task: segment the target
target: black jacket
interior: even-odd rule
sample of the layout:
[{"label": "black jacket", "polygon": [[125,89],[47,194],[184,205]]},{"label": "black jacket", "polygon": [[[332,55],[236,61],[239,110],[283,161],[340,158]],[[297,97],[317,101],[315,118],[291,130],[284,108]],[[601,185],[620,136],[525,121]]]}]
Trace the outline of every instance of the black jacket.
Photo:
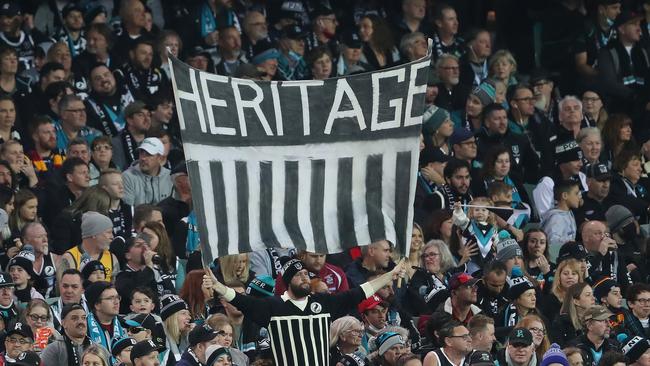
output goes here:
[{"label": "black jacket", "polygon": [[511,175],[523,179],[524,183],[536,184],[540,177],[540,162],[537,154],[532,147],[526,136],[515,134],[508,130],[502,135],[490,133],[485,127],[478,132],[477,136],[478,152],[477,156],[485,156],[493,149],[498,146],[504,146],[510,149],[511,155]]}]

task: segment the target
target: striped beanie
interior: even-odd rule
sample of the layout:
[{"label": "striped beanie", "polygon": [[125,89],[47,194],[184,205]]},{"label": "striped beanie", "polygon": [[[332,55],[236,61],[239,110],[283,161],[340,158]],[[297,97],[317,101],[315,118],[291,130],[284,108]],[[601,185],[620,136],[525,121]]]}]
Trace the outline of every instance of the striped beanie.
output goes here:
[{"label": "striped beanie", "polygon": [[496,96],[496,90],[491,84],[484,82],[478,86],[473,90],[471,94],[477,97],[481,102],[484,107],[495,102]]},{"label": "striped beanie", "polygon": [[433,135],[440,127],[445,121],[450,119],[450,116],[447,110],[438,107],[433,105],[426,109],[423,115],[423,120],[422,133],[425,135]]},{"label": "striped beanie", "polygon": [[256,297],[269,297],[274,295],[275,280],[271,276],[267,275],[260,275],[253,278],[246,288],[246,294]]},{"label": "striped beanie", "polygon": [[187,305],[184,300],[182,300],[179,296],[171,294],[167,294],[161,298],[161,308],[160,315],[163,321],[165,320],[177,312],[184,310],[189,310]]},{"label": "striped beanie", "polygon": [[400,334],[391,331],[378,335],[375,341],[377,346],[378,354],[381,356],[391,348],[394,346],[399,344],[404,345],[405,343]]},{"label": "striped beanie", "polygon": [[295,274],[296,274],[303,269],[305,269],[303,262],[297,259],[290,259],[284,263],[282,269],[282,278],[286,286],[288,287],[291,281]]},{"label": "striped beanie", "polygon": [[540,366],[546,366],[558,364],[564,366],[569,366],[569,362],[568,359],[558,344],[553,343],[549,349],[544,353]]}]

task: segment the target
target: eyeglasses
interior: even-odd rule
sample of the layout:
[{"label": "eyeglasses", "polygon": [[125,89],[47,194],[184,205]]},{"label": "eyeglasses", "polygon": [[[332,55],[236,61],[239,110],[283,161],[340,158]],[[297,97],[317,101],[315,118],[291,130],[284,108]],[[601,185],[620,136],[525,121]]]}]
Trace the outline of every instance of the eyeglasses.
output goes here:
[{"label": "eyeglasses", "polygon": [[640,298],[636,300],[635,301],[645,305],[650,304],[650,298]]},{"label": "eyeglasses", "polygon": [[6,338],[6,341],[12,344],[16,344],[25,345],[32,343],[30,340],[24,338],[20,338],[10,337],[11,338]]},{"label": "eyeglasses", "polygon": [[432,257],[439,257],[440,255],[440,253],[424,253],[423,255],[422,253],[422,258],[426,259]]},{"label": "eyeglasses", "polygon": [[545,330],[545,329],[535,327],[531,327],[530,329],[529,327],[529,331],[533,333],[542,334],[542,335],[546,333]]},{"label": "eyeglasses", "polygon": [[354,330],[348,330],[347,333],[348,333],[359,336],[363,333],[363,330],[359,330],[358,329]]},{"label": "eyeglasses", "polygon": [[600,100],[600,98],[598,97],[586,97],[582,98],[583,103],[592,102],[596,102]]},{"label": "eyeglasses", "polygon": [[87,111],[84,109],[67,109],[64,111],[68,112],[73,113],[84,113]]},{"label": "eyeglasses", "polygon": [[536,99],[533,97],[524,97],[520,98],[513,98],[513,100],[518,101],[520,101],[529,102],[529,103],[534,101]]},{"label": "eyeglasses", "polygon": [[448,71],[459,71],[459,66],[441,66],[440,68],[443,70]]},{"label": "eyeglasses", "polygon": [[40,316],[36,314],[30,314],[29,316],[32,321],[36,322],[40,321],[42,322],[46,322],[49,320],[49,316],[47,315]]},{"label": "eyeglasses", "polygon": [[107,300],[112,302],[121,301],[121,297],[120,295],[117,295],[113,296],[102,298],[99,300],[102,301]]},{"label": "eyeglasses", "polygon": [[463,340],[470,341],[472,340],[472,336],[468,333],[467,334],[452,336],[447,337],[450,338],[462,338]]},{"label": "eyeglasses", "polygon": [[93,151],[100,151],[104,150],[109,151],[107,150],[112,150],[112,146],[106,145],[98,145],[93,148]]},{"label": "eyeglasses", "polygon": [[139,326],[135,326],[130,328],[129,327],[128,331],[133,334],[134,334],[145,331],[146,329],[146,328]]}]

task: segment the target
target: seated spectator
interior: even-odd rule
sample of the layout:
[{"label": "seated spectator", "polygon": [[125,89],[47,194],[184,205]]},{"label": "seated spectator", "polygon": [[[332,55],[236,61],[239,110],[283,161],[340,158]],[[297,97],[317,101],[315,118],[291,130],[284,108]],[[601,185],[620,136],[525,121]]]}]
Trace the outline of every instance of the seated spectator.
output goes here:
[{"label": "seated spectator", "polygon": [[120,78],[124,80],[128,89],[136,100],[148,101],[151,96],[158,91],[168,87],[168,81],[165,74],[153,63],[154,49],[154,43],[143,37],[140,38],[133,40],[128,55],[128,62],[116,71],[116,77]]},{"label": "seated spectator", "polygon": [[[592,164],[597,164],[601,161],[602,147],[602,137],[599,129],[595,127],[588,127],[581,129],[576,138],[576,141],[582,150],[583,160],[583,167]],[[605,160],[601,162],[607,165],[611,165],[611,161]]]},{"label": "seated spectator", "polygon": [[[220,62],[216,65],[216,73],[225,76],[233,76],[237,67],[254,59],[252,57],[249,61],[242,50],[242,45],[241,36],[237,28],[232,25],[228,25],[217,32],[218,36],[219,52],[221,58]],[[261,40],[259,41],[269,46],[269,41]],[[261,46],[257,42],[255,46],[259,50]],[[253,57],[256,52],[253,50]]]},{"label": "seated spectator", "polygon": [[91,344],[87,336],[87,325],[86,312],[83,306],[76,304],[68,304],[61,311],[60,316],[62,324],[62,330],[61,335],[56,337],[52,343],[48,344],[41,353],[41,357],[57,364],[64,365],[70,364],[70,361],[82,354]]},{"label": "seated spectator", "polygon": [[459,364],[472,349],[472,341],[470,333],[464,325],[455,321],[448,323],[439,330],[439,340],[442,346],[428,353],[425,357],[423,363],[428,366],[440,366],[445,365],[444,361],[454,364]]},{"label": "seated spectator", "polygon": [[629,116],[622,114],[611,114],[603,126],[602,133],[604,144],[601,155],[608,161],[616,161],[623,150],[636,150],[637,148],[632,132],[632,121]]},{"label": "seated spectator", "polygon": [[81,244],[83,237],[83,214],[90,211],[97,212],[103,215],[108,215],[111,200],[109,195],[106,190],[98,186],[87,188],[76,201],[62,212],[55,217],[51,225],[52,251],[58,255],[62,255],[65,251]]},{"label": "seated spectator", "polygon": [[435,68],[440,81],[437,85],[439,93],[435,101],[435,105],[446,110],[451,111],[457,110],[463,108],[466,103],[467,98],[471,91],[469,87],[460,83],[459,70],[459,60],[457,56],[449,54],[440,54],[435,64]]},{"label": "seated spectator", "polygon": [[399,50],[395,46],[395,40],[387,22],[385,19],[375,14],[365,14],[360,19],[358,23],[359,36],[364,44],[360,61],[368,65],[373,70],[378,70],[396,65],[400,60]]},{"label": "seated spectator", "polygon": [[15,140],[8,140],[0,146],[0,158],[8,162],[12,171],[15,172],[15,183],[17,187],[24,188],[36,189],[39,182],[34,165],[33,165],[31,160],[24,153],[23,147],[19,141]]},{"label": "seated spectator", "polygon": [[503,83],[508,87],[517,84],[518,82],[515,76],[517,72],[517,63],[512,54],[507,50],[499,50],[490,56],[488,63],[488,76],[492,79],[494,79]]},{"label": "seated spectator", "polygon": [[530,314],[521,319],[520,319],[516,326],[518,328],[524,328],[529,330],[533,337],[533,344],[535,348],[536,357],[540,360],[543,360],[546,353],[552,347],[548,338],[545,321],[540,315],[534,314]]},{"label": "seated spectator", "polygon": [[609,317],[613,314],[607,310],[607,308],[601,305],[593,305],[590,307],[586,308],[582,317],[582,323],[584,330],[584,334],[571,342],[573,345],[582,350],[584,355],[586,355],[585,364],[597,364],[604,353],[610,351],[620,352],[620,347],[618,342],[609,338],[611,328],[609,322]]},{"label": "seated spectator", "polygon": [[127,336],[126,331],[122,326],[118,316],[119,310],[120,296],[114,286],[108,282],[103,282],[99,281],[91,284],[85,291],[85,296],[88,305],[89,311],[87,315],[88,329],[88,336],[92,342],[110,351],[114,340]]},{"label": "seated spectator", "polygon": [[5,47],[0,48],[0,57],[3,61],[0,67],[0,94],[17,98],[15,99],[23,98],[31,91],[29,79],[22,76],[17,75],[19,66],[18,59],[18,51],[13,47]]},{"label": "seated spectator", "polygon": [[[280,54],[278,61],[278,70],[283,80],[302,80],[307,79],[308,71],[306,62],[304,58],[305,54],[305,38],[307,34],[302,27],[295,25],[285,27],[282,31],[278,44]],[[251,52],[255,49],[251,46]],[[252,60],[253,55],[250,56]]]},{"label": "seated spectator", "polygon": [[38,221],[38,198],[30,189],[24,189],[15,194],[14,209],[9,219],[9,227],[13,237],[19,237],[21,231],[26,224],[33,222]]},{"label": "seated spectator", "polygon": [[95,64],[90,71],[90,76],[91,92],[89,96],[86,100],[88,115],[88,126],[92,127],[100,131],[105,135],[112,137],[116,136],[118,132],[125,128],[125,120],[123,114],[125,107],[135,100],[133,95],[123,82],[122,80],[117,80],[109,68],[103,64]]},{"label": "seated spectator", "polygon": [[156,138],[145,138],[137,149],[139,156],[137,163],[130,167],[123,173],[125,193],[124,199],[125,203],[134,206],[145,203],[152,204],[156,204],[171,194],[172,184],[170,177],[170,171],[166,168],[160,166],[161,158],[164,153],[164,148],[161,141]]},{"label": "seated spectator", "polygon": [[56,129],[51,119],[46,116],[39,116],[32,121],[30,133],[34,148],[27,154],[34,166],[40,182],[44,184],[47,177],[52,175],[52,171],[61,168],[64,160],[64,155],[57,150],[57,146]]},{"label": "seated spectator", "polygon": [[353,262],[348,265],[344,270],[351,288],[357,287],[368,280],[369,276],[374,272],[380,269],[387,269],[390,265],[390,251],[391,245],[388,241],[382,240],[362,247],[362,256],[358,258]]},{"label": "seated spectator", "polygon": [[98,344],[92,344],[87,347],[81,356],[81,364],[91,364],[101,366],[110,366],[109,357],[110,357],[109,353],[106,348]]},{"label": "seated spectator", "polygon": [[509,302],[507,295],[508,289],[506,285],[508,270],[507,266],[502,261],[496,260],[487,264],[483,270],[483,277],[477,283],[477,306],[481,309],[481,313],[489,316],[494,319],[497,315]]},{"label": "seated spectator", "polygon": [[497,328],[497,338],[504,339],[509,332],[525,317],[532,314],[538,315],[536,289],[532,282],[525,277],[522,276],[518,277],[512,277],[509,282],[508,297],[510,301],[509,305],[503,308],[502,312],[498,315],[495,324]]},{"label": "seated spectator", "polygon": [[57,334],[56,330],[55,330],[48,325],[51,323],[50,314],[50,307],[44,299],[34,298],[28,302],[21,316],[21,322],[29,327],[35,336],[34,350],[40,352],[52,341]]},{"label": "seated spectator", "polygon": [[[427,55],[427,40],[425,34],[417,31],[410,33],[406,34],[402,37],[400,37],[400,50],[403,55],[405,55],[406,60],[409,62],[421,59]],[[420,0],[414,0],[417,1],[422,1]]]},{"label": "seated spectator", "polygon": [[234,365],[245,365],[250,363],[248,356],[238,349],[236,347],[234,338],[235,334],[233,325],[228,318],[222,314],[213,314],[208,321],[209,326],[218,334],[214,340],[216,344],[226,348],[232,359]]},{"label": "seated spectator", "polygon": [[580,206],[581,194],[578,183],[574,181],[562,181],[556,183],[553,188],[556,204],[555,208],[548,210],[542,217],[541,225],[548,238],[549,252],[549,259],[553,262],[557,258],[560,248],[564,243],[575,240],[577,230],[575,218],[572,211]]},{"label": "seated spectator", "polygon": [[318,47],[310,51],[307,55],[306,60],[308,67],[311,72],[310,77],[315,80],[323,80],[331,77],[334,69],[333,64],[333,57],[331,53],[326,48],[322,47]]},{"label": "seated spectator", "polygon": [[622,333],[625,322],[626,309],[623,306],[623,296],[620,288],[617,282],[608,277],[605,277],[594,283],[594,295],[598,304],[605,306],[612,314],[609,320],[610,324],[615,335]]},{"label": "seated spectator", "polygon": [[353,354],[362,357],[364,356],[363,350],[360,348],[365,329],[364,325],[357,319],[351,316],[343,316],[333,321],[330,327],[330,338],[329,342],[330,348],[330,363],[332,364],[344,356]]},{"label": "seated spectator", "polygon": [[482,118],[481,120],[483,109],[488,105],[494,103],[495,99],[494,90],[488,83],[483,83],[472,90],[472,92],[468,94],[463,108],[452,111],[451,118],[456,128],[462,128],[471,131],[478,131],[482,126]]},{"label": "seated spectator", "polygon": [[[15,126],[16,122],[16,108],[15,103],[11,97],[7,96],[0,96],[0,144],[10,140],[21,141],[21,135]],[[0,68],[0,76],[2,75]],[[1,89],[1,82],[0,87]]]},{"label": "seated spectator", "polygon": [[161,364],[166,365],[172,365],[180,361],[182,355],[187,349],[189,345],[188,335],[191,329],[191,317],[186,303],[176,295],[166,295],[161,299],[160,314],[163,321],[166,337],[166,350]]},{"label": "seated spectator", "polygon": [[116,166],[124,170],[130,167],[134,161],[138,159],[137,149],[140,144],[144,141],[146,133],[151,129],[151,122],[150,113],[143,101],[135,101],[127,106],[124,110],[124,117],[126,121],[126,127],[116,136],[112,138],[113,154],[113,160]]},{"label": "seated spectator", "polygon": [[88,26],[85,32],[86,46],[84,50],[81,50],[81,54],[74,55],[72,62],[72,69],[75,75],[81,75],[89,77],[93,65],[98,64],[115,67],[120,65],[112,65],[110,57],[110,51],[113,45],[113,35],[109,26],[105,24],[93,24]]},{"label": "seated spectator", "polygon": [[6,364],[14,360],[18,360],[19,356],[25,352],[33,350],[34,339],[34,335],[28,325],[20,322],[10,325],[5,331],[4,346],[5,351],[0,355],[0,359]]},{"label": "seated spectator", "polygon": [[50,253],[49,248],[48,232],[46,230],[45,226],[38,222],[34,222],[26,225],[21,232],[21,241],[26,245],[31,245],[35,256],[33,266],[34,271],[33,284],[37,291],[47,299],[56,291],[56,265],[60,259],[57,255]]},{"label": "seated spectator", "polygon": [[171,29],[165,29],[159,34],[156,46],[156,51],[158,56],[161,61],[160,69],[163,71],[167,79],[171,81],[170,65],[168,61],[168,52],[174,57],[179,58],[183,49],[183,44],[182,40],[177,32]]},{"label": "seated spectator", "polygon": [[465,37],[465,44],[467,51],[461,56],[460,61],[461,72],[460,73],[460,83],[469,86],[473,88],[478,87],[488,76],[488,60],[492,52],[492,41],[489,31],[477,28],[469,31]]},{"label": "seated spectator", "polygon": [[339,55],[340,55],[336,64],[336,76],[341,76],[355,74],[369,71],[370,66],[360,61],[361,57],[361,50],[363,45],[360,37],[356,30],[347,30],[342,33],[339,45],[340,49]]},{"label": "seated spectator", "polygon": [[592,289],[586,282],[573,284],[566,292],[560,312],[552,323],[550,337],[552,342],[567,346],[573,340],[584,333],[582,320],[586,312],[591,306],[595,305],[595,300]]},{"label": "seated spectator", "polygon": [[539,307],[543,315],[548,319],[554,318],[561,310],[566,293],[570,287],[577,283],[584,282],[585,274],[581,269],[580,263],[574,258],[563,260],[559,262],[555,271],[553,280],[550,286],[550,291],[543,296],[540,302]]},{"label": "seated spectator", "polygon": [[88,185],[92,186],[99,184],[100,175],[105,171],[116,168],[116,165],[112,162],[113,150],[111,139],[107,136],[100,136],[93,140],[91,147],[91,159],[89,165],[89,174],[90,180]]},{"label": "seated spectator", "polygon": [[648,321],[650,314],[650,287],[645,283],[640,283],[630,286],[627,290],[625,296],[629,310],[625,317],[625,323],[624,332],[629,336],[637,336],[647,338],[650,334],[650,327]]},{"label": "seated spectator", "polygon": [[423,314],[429,314],[436,310],[439,305],[450,294],[445,283],[447,273],[451,270],[455,268],[455,261],[446,244],[439,240],[432,240],[425,245],[422,250],[422,255],[423,267],[419,267],[414,273],[408,286],[405,304],[409,312],[416,316]]},{"label": "seated spectator", "polygon": [[554,263],[548,261],[548,250],[547,237],[543,230],[539,229],[531,229],[527,231],[522,244],[522,249],[524,260],[525,271],[531,276],[535,278],[541,289],[545,289],[545,286],[551,286],[553,282],[556,267]]},{"label": "seated spectator", "polygon": [[602,130],[605,124],[608,119],[608,114],[605,108],[604,109],[604,104],[601,98],[597,92],[593,90],[586,90],[582,95],[581,102],[582,100],[584,116],[587,120],[589,126],[592,126]]},{"label": "seated spectator", "polygon": [[609,195],[611,185],[610,184],[612,177],[611,170],[604,164],[598,163],[587,165],[586,171],[588,191],[583,197],[583,203],[575,212],[576,225],[580,226],[586,221],[604,221],[606,210],[614,204]]},{"label": "seated spectator", "polygon": [[536,356],[534,343],[532,334],[527,328],[514,328],[510,333],[508,337],[505,349],[498,352],[497,357],[499,364],[511,366],[520,365],[536,365],[538,361]]},{"label": "seated spectator", "polygon": [[57,216],[64,210],[70,207],[83,193],[89,186],[90,181],[88,164],[80,158],[71,157],[67,159],[63,164],[61,168],[61,173],[63,184],[60,186],[53,184],[48,185],[45,190],[47,194],[46,199],[47,205],[43,204],[44,211],[42,214],[44,222],[50,227],[54,227],[53,224]]},{"label": "seated spectator", "polygon": [[619,154],[618,158],[614,163],[612,169],[614,173],[611,183],[610,192],[610,196],[612,200],[626,206],[635,216],[639,216],[643,220],[648,218],[647,209],[650,204],[650,195],[644,181],[640,179],[642,170],[640,157],[636,152],[630,151],[624,151]]}]

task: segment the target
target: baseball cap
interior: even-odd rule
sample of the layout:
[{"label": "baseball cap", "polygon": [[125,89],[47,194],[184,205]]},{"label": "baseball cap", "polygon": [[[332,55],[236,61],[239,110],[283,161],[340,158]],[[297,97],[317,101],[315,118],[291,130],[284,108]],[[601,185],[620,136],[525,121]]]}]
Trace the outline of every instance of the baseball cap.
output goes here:
[{"label": "baseball cap", "polygon": [[342,44],[350,48],[360,48],[362,47],[362,43],[361,39],[356,31],[357,30],[348,29],[350,30],[347,30],[343,31],[340,40],[341,44]]},{"label": "baseball cap", "polygon": [[464,128],[456,128],[452,134],[449,140],[450,145],[453,145],[461,143],[473,137],[474,137],[474,133]]},{"label": "baseball cap", "polygon": [[72,11],[76,11],[82,14],[83,15],[84,14],[84,10],[80,5],[73,2],[71,2],[64,6],[61,12],[62,12],[62,17],[64,18],[68,16]]},{"label": "baseball cap", "polygon": [[67,304],[65,305],[64,305],[61,311],[61,319],[65,319],[66,316],[71,312],[75,310],[85,310],[83,306],[79,304]]},{"label": "baseball cap", "polygon": [[452,157],[443,153],[440,148],[431,146],[427,146],[420,152],[419,159],[419,163],[420,167],[426,166],[430,163],[445,163],[449,161]]},{"label": "baseball cap", "polygon": [[608,310],[605,306],[601,305],[593,305],[585,311],[583,317],[583,321],[594,320],[607,320],[614,314]]},{"label": "baseball cap", "polygon": [[612,176],[610,169],[604,164],[600,163],[591,164],[587,165],[586,170],[586,174],[587,178],[591,178],[595,179],[599,181],[603,181],[610,180]]},{"label": "baseball cap", "polygon": [[132,363],[135,364],[135,359],[145,356],[155,351],[159,351],[159,347],[151,340],[146,340],[137,343],[132,347],[130,358]]},{"label": "baseball cap", "polygon": [[637,21],[643,18],[639,15],[633,12],[627,10],[623,10],[618,16],[615,20],[613,26],[614,30],[615,29],[629,22]]},{"label": "baseball cap", "polygon": [[151,155],[164,155],[164,147],[160,139],[153,137],[149,137],[144,139],[138,148],[145,151]]},{"label": "baseball cap", "polygon": [[533,342],[532,333],[526,328],[514,328],[511,332],[508,338],[508,343],[516,346],[517,345],[530,346]]},{"label": "baseball cap", "polygon": [[372,295],[361,302],[358,306],[358,312],[360,313],[364,313],[365,311],[374,309],[378,306],[384,304],[384,300],[382,300],[379,296],[375,295]]},{"label": "baseball cap", "polygon": [[462,272],[463,273],[457,273],[453,275],[449,281],[449,286],[451,290],[455,290],[462,286],[471,286],[475,285],[478,280],[466,273]]},{"label": "baseball cap", "polygon": [[222,333],[217,331],[212,328],[207,324],[203,324],[202,326],[197,326],[189,333],[188,337],[188,341],[190,346],[194,346],[200,343],[207,342],[212,340],[218,335]]},{"label": "baseball cap", "polygon": [[133,346],[137,343],[134,338],[126,337],[124,338],[119,338],[114,340],[111,347],[111,352],[114,357],[117,357],[122,351],[131,346]]},{"label": "baseball cap", "polygon": [[23,336],[27,338],[34,339],[33,333],[29,325],[25,323],[20,322],[16,322],[12,328],[7,332],[7,337],[13,334],[18,334]]},{"label": "baseball cap", "polygon": [[577,242],[572,241],[566,243],[561,246],[557,259],[558,264],[564,260],[571,259],[571,258],[579,260],[585,259],[588,255],[586,248],[581,244]]},{"label": "baseball cap", "polygon": [[0,8],[0,16],[5,16],[10,17],[17,16],[22,14],[22,10],[21,7],[18,2],[14,1],[5,1],[1,3]]},{"label": "baseball cap", "polygon": [[15,284],[12,279],[12,278],[9,273],[5,272],[0,272],[0,288],[7,287],[11,287],[15,286]]},{"label": "baseball cap", "polygon": [[307,33],[305,29],[299,25],[297,24],[293,24],[295,25],[288,25],[282,28],[281,33],[281,38],[298,39],[302,39],[306,37]]}]

